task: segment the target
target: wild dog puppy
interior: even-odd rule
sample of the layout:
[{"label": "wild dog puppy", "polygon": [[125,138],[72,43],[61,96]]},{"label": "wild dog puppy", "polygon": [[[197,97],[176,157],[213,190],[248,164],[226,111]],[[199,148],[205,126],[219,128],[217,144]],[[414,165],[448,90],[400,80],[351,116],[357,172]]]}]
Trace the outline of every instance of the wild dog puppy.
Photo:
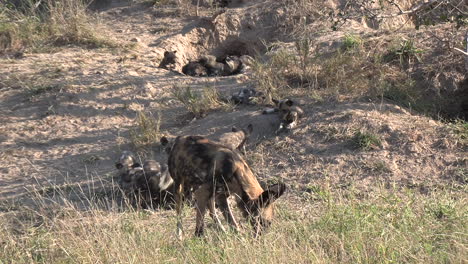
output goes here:
[{"label": "wild dog puppy", "polygon": [[173,181],[165,164],[161,166],[160,163],[154,160],[148,160],[144,162],[142,173],[141,173],[135,177],[136,184],[136,188],[142,195],[143,193],[144,202],[148,203],[150,201],[155,205],[167,206],[173,202],[173,196],[174,190],[171,189],[173,185]]},{"label": "wild dog puppy", "polygon": [[208,76],[220,76],[223,74],[225,66],[223,63],[217,62],[217,60],[215,56],[211,55],[204,55],[199,59],[199,63],[206,67]]},{"label": "wild dog puppy", "polygon": [[176,55],[177,51],[165,51],[164,54],[164,56],[158,67],[161,68],[163,68],[169,70],[174,70],[176,62]]},{"label": "wild dog puppy", "polygon": [[232,75],[239,73],[241,66],[242,63],[241,62],[238,56],[229,56],[225,58],[224,70],[223,75],[227,76]]},{"label": "wild dog puppy", "polygon": [[182,67],[182,72],[186,75],[188,75],[196,77],[200,77],[207,76],[208,72],[207,73],[207,68],[200,63],[198,62],[192,61]]},{"label": "wild dog puppy", "polygon": [[118,170],[118,181],[121,188],[123,190],[126,192],[131,192],[134,188],[134,182],[132,177],[129,172],[133,169],[141,166],[140,164],[136,163],[136,160],[132,152],[128,151],[123,151],[118,161],[115,165]]},{"label": "wild dog puppy", "polygon": [[254,62],[254,60],[251,56],[247,55],[241,55],[239,59],[241,63],[239,69],[239,73],[245,73],[251,67]]},{"label": "wild dog puppy", "polygon": [[304,115],[304,111],[291,100],[289,99],[280,100],[272,99],[276,106],[275,108],[267,108],[263,110],[263,114],[270,114],[275,112],[279,112],[279,116],[281,121],[280,126],[277,132],[284,130],[290,130],[294,128],[297,124],[299,119]]},{"label": "wild dog puppy", "polygon": [[178,136],[175,141],[170,151],[168,162],[169,171],[174,182],[177,216],[177,234],[181,240],[183,232],[181,214],[184,190],[188,188],[193,190],[196,201],[196,210],[197,214],[195,236],[201,236],[204,231],[204,216],[208,207],[214,220],[222,226],[215,212],[215,203],[219,206],[229,224],[238,229],[237,224],[228,205],[227,198],[231,195],[235,195],[240,198],[238,205],[245,217],[249,220],[253,227],[256,235],[271,224],[273,213],[274,201],[282,195],[286,189],[286,184],[275,184],[264,190],[259,183],[249,167],[240,154],[220,144],[215,143],[201,136]]},{"label": "wild dog puppy", "polygon": [[263,92],[257,92],[255,89],[251,88],[243,88],[239,90],[239,92],[233,94],[229,99],[232,103],[237,104],[248,104],[255,103],[255,101],[261,101],[265,99],[265,96]]},{"label": "wild dog puppy", "polygon": [[236,127],[232,127],[232,131],[222,134],[218,139],[214,140],[220,143],[220,144],[229,148],[233,150],[237,150],[241,151],[242,149],[245,154],[245,142],[247,141],[253,130],[253,126],[254,125],[250,124],[244,129],[237,129]]},{"label": "wild dog puppy", "polygon": [[125,194],[131,198],[141,199],[141,206],[146,207],[149,205],[166,205],[172,198],[173,190],[170,189],[173,182],[168,171],[167,166],[161,166],[160,163],[154,160],[149,160],[145,161],[143,166],[136,162],[134,157],[129,151],[124,151],[116,165],[116,167],[119,171],[119,184]]}]

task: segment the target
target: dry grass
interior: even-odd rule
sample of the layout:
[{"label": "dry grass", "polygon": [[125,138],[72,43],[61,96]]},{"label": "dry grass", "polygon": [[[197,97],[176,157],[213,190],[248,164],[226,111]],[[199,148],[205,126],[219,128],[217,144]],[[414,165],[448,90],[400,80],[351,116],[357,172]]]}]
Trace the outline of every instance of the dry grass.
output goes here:
[{"label": "dry grass", "polygon": [[279,49],[271,53],[269,59],[265,61],[257,59],[253,68],[258,88],[272,97],[279,97],[290,96],[292,92],[301,95],[310,97],[319,101],[330,100],[337,101],[360,98],[365,98],[377,101],[385,99],[406,107],[422,112],[436,114],[437,105],[441,103],[433,97],[424,97],[425,91],[421,87],[426,84],[422,81],[418,82],[408,71],[409,66],[420,60],[421,50],[415,47],[414,43],[409,40],[402,40],[397,46],[391,46],[387,49],[381,49],[382,44],[375,41],[368,43],[357,35],[348,34],[343,37],[341,46],[331,52],[323,53],[315,47],[316,43],[306,38],[295,41],[294,49]]},{"label": "dry grass", "polygon": [[0,4],[0,37],[0,51],[12,52],[21,51],[26,49],[36,51],[50,49],[51,46],[60,46],[70,44],[85,46],[90,48],[109,47],[115,47],[122,46],[116,40],[112,39],[98,19],[89,13],[86,5],[83,1],[67,0],[56,1],[46,0],[39,7],[35,8],[33,2],[23,1],[24,8],[18,9],[13,6],[4,3]]},{"label": "dry grass", "polygon": [[[270,230],[258,239],[253,239],[248,225],[242,221],[245,226],[240,234],[229,233],[222,234],[209,225],[205,237],[200,239],[192,236],[194,211],[186,207],[184,211],[187,236],[183,241],[177,241],[174,234],[175,226],[175,213],[171,211],[135,211],[124,205],[120,210],[115,197],[82,191],[81,202],[56,198],[65,191],[56,192],[55,203],[43,195],[35,196],[37,206],[33,209],[16,204],[5,203],[1,205],[0,236],[1,243],[0,256],[1,263],[152,263],[156,262],[195,263],[416,263],[463,263],[467,253],[466,219],[467,215],[466,192],[453,192],[449,188],[435,191],[425,196],[408,189],[398,190],[379,187],[369,193],[334,190],[327,187],[312,187],[307,192],[290,194],[303,198],[284,199],[279,203],[276,220]],[[89,204],[88,209],[82,210],[82,203]]]},{"label": "dry grass", "polygon": [[140,111],[137,115],[136,122],[137,126],[130,131],[130,138],[132,142],[136,149],[140,149],[145,147],[150,146],[155,143],[159,142],[160,138],[161,138],[162,134],[160,130],[161,120],[161,116],[160,112],[155,118],[151,113],[147,114]]},{"label": "dry grass", "polygon": [[185,0],[150,0],[148,1],[144,1],[149,3],[155,7],[165,11],[166,12],[170,10],[176,15],[181,17],[200,16],[212,16],[219,13],[222,10],[216,1],[207,1],[199,0],[201,1]]},{"label": "dry grass", "polygon": [[234,107],[230,104],[222,101],[218,92],[215,86],[207,85],[201,92],[197,92],[192,90],[189,86],[181,87],[173,87],[173,94],[185,107],[193,116],[197,118],[204,117],[208,112],[219,109],[228,110],[232,109]]},{"label": "dry grass", "polygon": [[461,145],[465,147],[468,147],[468,122],[463,120],[457,119],[450,125],[453,131],[455,136],[460,144]]},{"label": "dry grass", "polygon": [[282,34],[295,37],[300,37],[305,36],[329,29],[330,25],[331,25],[327,18],[330,9],[324,2],[315,0],[288,0],[280,2],[283,12],[279,14],[275,18],[276,26],[280,32]]}]

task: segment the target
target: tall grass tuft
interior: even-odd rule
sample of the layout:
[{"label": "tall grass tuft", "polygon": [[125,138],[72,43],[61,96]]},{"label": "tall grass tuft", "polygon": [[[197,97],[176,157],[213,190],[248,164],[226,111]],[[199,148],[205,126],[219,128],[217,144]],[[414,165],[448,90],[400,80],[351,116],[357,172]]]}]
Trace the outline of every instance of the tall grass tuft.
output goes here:
[{"label": "tall grass tuft", "polygon": [[28,49],[33,51],[46,49],[51,46],[74,44],[91,48],[110,47],[117,47],[120,45],[116,40],[112,39],[98,19],[87,10],[87,4],[82,0],[46,0],[40,1],[29,0],[21,2],[21,6],[16,6],[6,3],[0,3],[0,52],[13,52]]},{"label": "tall grass tuft", "polygon": [[149,146],[159,141],[162,135],[160,131],[161,119],[161,114],[159,113],[156,118],[153,115],[142,112],[138,112],[136,120],[137,125],[134,129],[130,130],[130,137],[133,144],[138,150],[144,147]]},{"label": "tall grass tuft", "polygon": [[223,109],[227,110],[232,109],[231,105],[225,102],[223,102],[215,86],[205,86],[201,92],[197,92],[193,90],[188,86],[182,87],[174,87],[173,94],[185,107],[194,117],[198,118],[203,117],[210,111],[218,109]]}]

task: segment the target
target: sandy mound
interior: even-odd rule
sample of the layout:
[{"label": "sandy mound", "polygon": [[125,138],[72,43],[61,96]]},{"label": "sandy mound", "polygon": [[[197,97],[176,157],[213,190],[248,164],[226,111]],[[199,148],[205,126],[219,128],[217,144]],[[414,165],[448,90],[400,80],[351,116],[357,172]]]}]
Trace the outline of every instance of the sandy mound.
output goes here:
[{"label": "sandy mound", "polygon": [[[393,182],[413,186],[433,186],[445,181],[465,181],[457,176],[456,169],[468,165],[462,146],[454,145],[455,140],[446,126],[425,117],[411,114],[400,107],[383,103],[378,105],[366,103],[347,103],[332,106],[316,106],[306,107],[306,116],[294,134],[267,140],[252,151],[252,155],[268,156],[267,160],[261,157],[265,163],[258,167],[263,168],[261,174],[267,177],[275,175],[293,184],[295,183],[302,187],[325,182],[340,186],[364,188],[378,182]],[[356,133],[359,131],[373,135],[379,139],[379,143],[367,150],[361,150],[356,145]]]},{"label": "sandy mound", "polygon": [[237,8],[228,8],[214,14],[214,15],[197,19],[183,28],[179,34],[164,36],[158,39],[153,43],[149,45],[155,48],[162,59],[164,51],[177,51],[178,56],[176,70],[181,71],[181,67],[186,64],[189,60],[196,60],[200,55],[209,54],[222,58],[228,55],[249,55],[253,56],[264,51],[266,47],[261,43],[264,41],[268,42],[277,39],[275,23],[280,11],[273,4],[267,9],[261,8],[266,4],[262,1],[250,1],[243,4],[235,5]]},{"label": "sandy mound", "polygon": [[[274,134],[279,122],[276,115],[262,115],[259,107],[243,107],[231,113],[212,113],[203,119],[192,122],[176,132],[179,134],[196,134],[207,135],[228,132],[233,125],[243,127],[250,123],[254,124],[254,132],[248,144],[248,159],[263,180],[279,178],[295,186],[298,191],[304,190],[310,185],[329,183],[339,187],[355,187],[364,189],[377,183],[394,183],[411,186],[435,186],[444,182],[465,182],[457,173],[458,168],[468,165],[463,146],[458,144],[449,127],[424,116],[410,114],[409,110],[387,103],[378,104],[364,103],[344,103],[319,106],[312,104],[304,104],[306,115],[301,121],[297,129],[290,133]],[[367,149],[361,149],[356,144],[358,132],[375,136],[379,141]]]}]

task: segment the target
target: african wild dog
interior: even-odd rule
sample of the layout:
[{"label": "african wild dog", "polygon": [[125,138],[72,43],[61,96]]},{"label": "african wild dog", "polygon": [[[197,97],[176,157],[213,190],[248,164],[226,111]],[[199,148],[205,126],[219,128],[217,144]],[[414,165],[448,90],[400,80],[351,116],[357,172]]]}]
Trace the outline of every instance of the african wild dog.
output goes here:
[{"label": "african wild dog", "polygon": [[158,67],[161,68],[163,68],[169,70],[174,70],[176,62],[176,55],[177,51],[165,51],[164,54],[164,56]]},{"label": "african wild dog", "polygon": [[265,100],[265,96],[263,92],[256,91],[254,88],[241,88],[238,92],[231,95],[231,97],[226,101],[229,101],[235,104],[254,104]]},{"label": "african wild dog", "polygon": [[242,64],[238,56],[227,56],[225,60],[224,69],[223,75],[227,76],[232,75],[239,73]]},{"label": "african wild dog", "polygon": [[[240,154],[220,144],[211,141],[201,136],[178,136],[170,149],[168,163],[169,171],[174,182],[177,216],[177,234],[180,239],[183,233],[181,213],[184,190],[193,189],[193,193],[196,200],[196,210],[197,214],[195,235],[199,236],[203,234],[204,228],[204,217],[207,207],[210,211],[211,215],[218,225],[222,226],[215,213],[215,202],[219,207],[229,224],[237,230],[238,226],[228,205],[227,198],[231,195],[239,196],[238,206],[253,226],[256,235],[271,224],[273,213],[274,201],[282,195],[286,189],[286,184],[275,184],[264,190],[259,183],[249,167]],[[167,145],[167,139],[162,138],[161,143]]]},{"label": "african wild dog", "polygon": [[211,55],[204,55],[199,59],[199,63],[206,67],[208,76],[219,76],[223,74],[225,66],[223,63],[217,62],[217,58],[215,56]]},{"label": "african wild dog", "polygon": [[229,148],[233,150],[237,150],[241,151],[242,150],[245,154],[245,142],[247,141],[253,130],[253,126],[254,125],[250,124],[244,129],[237,129],[236,127],[232,127],[232,131],[230,132],[225,133],[221,134],[218,138],[215,139],[215,141],[220,143],[220,144]]},{"label": "african wild dog", "polygon": [[115,166],[119,172],[118,176],[119,178],[119,183],[120,187],[124,192],[128,193],[134,190],[134,179],[133,181],[134,170],[138,170],[138,168],[142,166],[138,162],[137,164],[135,157],[132,152],[128,151],[123,151],[120,156],[119,161],[115,163]]},{"label": "african wild dog", "polygon": [[[116,167],[119,171],[119,185],[124,192],[131,200],[133,202],[146,207],[149,205],[160,205],[165,206],[169,204],[172,197],[173,192],[170,188],[173,184],[172,178],[170,177],[167,166],[161,166],[160,163],[154,160],[149,160],[145,161],[143,166],[136,162],[136,160],[131,152],[124,151],[116,165]],[[141,201],[139,202],[133,200],[133,197]]]},{"label": "african wild dog", "polygon": [[[167,166],[163,166],[160,177],[151,178],[150,186],[157,186],[159,188],[153,187],[149,193],[156,197],[159,193],[160,200],[157,201],[161,204],[166,204],[172,202],[174,194],[174,182],[169,174],[169,169],[168,171]],[[224,133],[218,136],[215,141],[229,148],[234,149],[245,152],[245,143],[254,129],[251,123],[244,129],[237,129],[236,127],[232,127],[232,131]],[[175,138],[171,138],[170,141],[167,137],[163,137],[167,140],[166,145],[172,146],[170,145],[174,143]],[[143,167],[144,171],[153,171],[146,167],[147,161]],[[185,196],[190,197],[190,190],[186,190]],[[170,154],[170,146],[166,150],[167,154]],[[142,182],[138,185],[144,187],[144,185],[140,184],[145,182]],[[138,178],[134,181],[138,181]],[[144,189],[143,187],[138,189]],[[156,183],[155,181],[159,179]]]},{"label": "african wild dog", "polygon": [[247,55],[243,55],[239,57],[241,64],[239,68],[239,73],[244,73],[253,65],[254,61],[254,60],[251,56]]},{"label": "african wild dog", "polygon": [[276,108],[267,108],[263,110],[263,114],[268,114],[276,112],[279,112],[279,116],[281,121],[280,126],[277,131],[278,132],[284,130],[290,130],[294,128],[297,124],[299,119],[304,115],[304,111],[291,100],[290,99],[278,100],[272,99],[276,106]]},{"label": "african wild dog", "polygon": [[198,77],[202,77],[207,76],[208,72],[206,67],[204,66],[199,62],[195,61],[192,61],[182,67],[182,72],[186,75]]}]

